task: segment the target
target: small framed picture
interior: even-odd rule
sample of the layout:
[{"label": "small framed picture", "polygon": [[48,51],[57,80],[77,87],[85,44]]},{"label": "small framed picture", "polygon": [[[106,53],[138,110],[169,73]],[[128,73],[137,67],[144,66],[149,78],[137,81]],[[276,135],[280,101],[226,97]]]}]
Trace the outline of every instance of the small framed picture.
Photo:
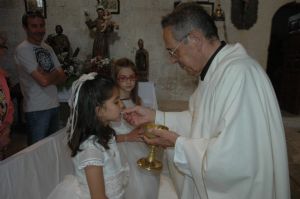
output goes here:
[{"label": "small framed picture", "polygon": [[119,14],[120,12],[120,0],[102,0],[102,4],[105,9],[109,10],[111,14]]},{"label": "small framed picture", "polygon": [[25,6],[25,12],[28,13],[33,12],[37,12],[37,11],[42,13],[42,14],[46,19],[47,15],[46,4],[46,0],[24,0]]},{"label": "small framed picture", "polygon": [[[213,2],[205,1],[195,1],[196,3],[202,6],[207,13],[211,16],[213,15],[214,9],[214,4]],[[174,3],[174,8],[181,3],[181,1],[177,1],[175,2]]]}]

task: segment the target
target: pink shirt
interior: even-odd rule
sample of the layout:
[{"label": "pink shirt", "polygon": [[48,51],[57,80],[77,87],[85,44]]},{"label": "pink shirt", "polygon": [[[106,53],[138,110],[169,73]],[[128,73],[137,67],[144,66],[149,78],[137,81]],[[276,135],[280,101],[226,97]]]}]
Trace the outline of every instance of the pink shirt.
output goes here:
[{"label": "pink shirt", "polygon": [[13,110],[14,112],[13,104],[11,100],[10,93],[5,77],[5,73],[1,70],[0,71],[0,133],[1,135],[1,131],[7,127],[12,123],[13,119]]}]

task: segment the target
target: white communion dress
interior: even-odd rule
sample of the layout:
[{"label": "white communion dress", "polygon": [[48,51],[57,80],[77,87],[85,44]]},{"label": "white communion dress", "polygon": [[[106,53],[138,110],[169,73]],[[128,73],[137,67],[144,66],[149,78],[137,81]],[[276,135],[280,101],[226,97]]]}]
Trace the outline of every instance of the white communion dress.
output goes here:
[{"label": "white communion dress", "polygon": [[48,197],[48,199],[91,199],[90,194],[85,174],[84,168],[91,165],[96,166],[102,166],[105,184],[105,188],[106,196],[110,199],[124,199],[124,189],[128,181],[128,165],[123,165],[122,166],[119,151],[114,137],[109,143],[110,149],[106,150],[105,151],[104,147],[94,140],[95,136],[91,136],[79,146],[82,151],[78,152],[76,156],[72,159],[74,164],[75,170],[75,176],[71,175],[66,176],[62,182],[56,186],[56,187]]},{"label": "white communion dress", "polygon": [[[125,190],[125,199],[157,199],[158,195],[159,181],[159,173],[155,173],[144,170],[138,167],[137,162],[140,158],[147,157],[149,151],[149,147],[145,143],[141,142],[120,142],[122,143],[117,143],[122,161],[128,162],[130,170],[129,173],[129,179],[128,184]],[[124,120],[122,118],[121,122],[115,122],[111,125],[114,129],[118,135],[123,134],[127,134],[134,128]],[[133,100],[123,100],[125,107],[130,107],[134,106]]]}]

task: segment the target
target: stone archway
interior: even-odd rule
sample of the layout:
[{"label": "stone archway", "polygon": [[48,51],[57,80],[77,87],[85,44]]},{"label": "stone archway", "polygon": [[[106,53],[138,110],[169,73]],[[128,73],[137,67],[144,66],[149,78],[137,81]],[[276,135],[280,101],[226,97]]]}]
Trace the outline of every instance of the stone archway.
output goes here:
[{"label": "stone archway", "polygon": [[295,2],[291,2],[280,7],[274,15],[272,21],[272,25],[270,41],[268,52],[267,69],[267,73],[272,83],[279,102],[281,108],[284,109],[285,105],[284,98],[282,91],[282,86],[283,76],[285,61],[285,52],[290,50],[285,47],[289,37],[288,22],[289,17],[294,15],[300,13],[300,3]]}]

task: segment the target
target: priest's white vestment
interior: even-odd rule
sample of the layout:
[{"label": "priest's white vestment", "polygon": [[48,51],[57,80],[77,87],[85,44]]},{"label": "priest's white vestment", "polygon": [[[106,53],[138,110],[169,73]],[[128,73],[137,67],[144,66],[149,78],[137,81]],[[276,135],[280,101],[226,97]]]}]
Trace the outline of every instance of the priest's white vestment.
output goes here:
[{"label": "priest's white vestment", "polygon": [[[181,112],[156,112],[156,122],[168,126],[171,130],[181,135],[175,143],[173,160],[178,170],[183,173],[183,182],[176,182],[180,186],[179,198],[186,199],[289,199],[290,197],[287,152],[284,132],[280,110],[271,84],[263,69],[258,63],[248,56],[243,47],[239,44],[227,45],[214,57],[203,81],[199,81],[199,85],[189,100],[189,110]],[[175,175],[172,171],[171,175]]]}]

